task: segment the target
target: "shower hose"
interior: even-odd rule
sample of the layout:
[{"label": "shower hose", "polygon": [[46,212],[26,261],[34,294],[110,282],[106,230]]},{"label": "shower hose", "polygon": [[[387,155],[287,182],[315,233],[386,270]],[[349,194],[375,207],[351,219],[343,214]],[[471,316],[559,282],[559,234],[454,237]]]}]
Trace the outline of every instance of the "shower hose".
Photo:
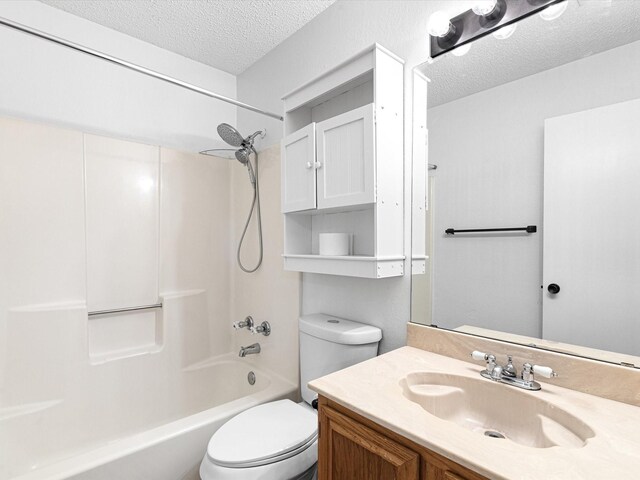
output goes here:
[{"label": "shower hose", "polygon": [[[258,159],[258,154],[256,150],[252,148],[255,158],[255,171],[252,165],[250,158],[247,162],[247,167],[253,188],[253,199],[251,205],[243,230],[237,249],[237,262],[241,270],[247,273],[253,273],[260,267],[263,259],[263,239],[261,221],[261,212],[259,192]],[[241,259],[241,249],[254,211],[256,211],[259,246],[259,256],[255,267],[249,268],[244,266]]]}]

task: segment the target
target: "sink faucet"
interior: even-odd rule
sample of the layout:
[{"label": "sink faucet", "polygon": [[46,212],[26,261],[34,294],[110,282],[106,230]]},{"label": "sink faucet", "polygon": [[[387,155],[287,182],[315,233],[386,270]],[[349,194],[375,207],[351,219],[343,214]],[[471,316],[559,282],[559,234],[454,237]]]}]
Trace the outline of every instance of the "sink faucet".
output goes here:
[{"label": "sink faucet", "polygon": [[520,377],[518,377],[516,369],[513,364],[511,355],[507,355],[507,363],[504,367],[496,363],[496,357],[492,354],[487,354],[483,352],[473,351],[470,356],[475,360],[481,360],[486,361],[486,369],[480,372],[481,376],[505,384],[529,390],[541,390],[541,385],[534,380],[534,375],[539,375],[548,378],[557,377],[557,373],[549,367],[534,365],[527,363],[524,364]]},{"label": "sink faucet", "polygon": [[246,347],[242,346],[241,347],[239,353],[240,358],[241,357],[246,357],[247,355],[256,354],[260,353],[261,349],[260,345],[259,343],[255,343]]}]

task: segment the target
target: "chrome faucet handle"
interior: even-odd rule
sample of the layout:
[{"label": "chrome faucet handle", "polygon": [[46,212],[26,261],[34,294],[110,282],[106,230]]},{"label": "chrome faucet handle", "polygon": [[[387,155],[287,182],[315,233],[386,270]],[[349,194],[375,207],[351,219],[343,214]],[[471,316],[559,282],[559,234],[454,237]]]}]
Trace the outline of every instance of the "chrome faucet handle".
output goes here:
[{"label": "chrome faucet handle", "polygon": [[251,325],[250,330],[252,334],[256,334],[260,333],[265,336],[269,336],[271,332],[271,328],[269,322],[265,321],[263,321],[260,325],[256,326],[252,326]]},{"label": "chrome faucet handle", "polygon": [[249,329],[253,328],[254,322],[251,316],[247,316],[243,321],[239,321],[232,323],[233,327],[235,330],[239,330],[245,328]]},{"label": "chrome faucet handle", "polygon": [[476,351],[471,352],[471,357],[475,360],[480,360],[486,361],[486,370],[490,375],[496,366],[497,366],[496,362],[496,358],[493,354],[489,354],[482,352]]},{"label": "chrome faucet handle", "polygon": [[535,375],[539,375],[548,378],[554,378],[558,376],[558,375],[554,370],[549,367],[541,366],[537,365],[533,365],[529,363],[524,363],[521,377],[524,382],[534,383]]}]

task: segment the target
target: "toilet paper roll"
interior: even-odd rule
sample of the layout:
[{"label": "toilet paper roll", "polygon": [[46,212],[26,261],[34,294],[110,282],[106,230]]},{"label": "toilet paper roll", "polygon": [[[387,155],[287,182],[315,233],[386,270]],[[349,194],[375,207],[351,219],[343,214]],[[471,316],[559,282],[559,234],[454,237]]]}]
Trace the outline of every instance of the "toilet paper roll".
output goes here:
[{"label": "toilet paper roll", "polygon": [[325,256],[344,256],[349,255],[350,238],[350,234],[346,233],[319,233],[319,254]]}]

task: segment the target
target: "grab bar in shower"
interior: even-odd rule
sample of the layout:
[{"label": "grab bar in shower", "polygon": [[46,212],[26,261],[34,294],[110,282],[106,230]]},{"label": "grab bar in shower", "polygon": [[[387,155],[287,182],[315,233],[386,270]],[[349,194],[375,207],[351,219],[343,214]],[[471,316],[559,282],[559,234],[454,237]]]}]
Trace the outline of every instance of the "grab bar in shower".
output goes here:
[{"label": "grab bar in shower", "polygon": [[114,309],[104,310],[98,311],[88,312],[88,317],[113,314],[129,312],[146,310],[162,308],[164,304],[159,303],[157,304],[143,306],[129,307]]},{"label": "grab bar in shower", "polygon": [[527,233],[537,233],[537,226],[533,225],[530,225],[525,227],[505,228],[474,229],[464,229],[464,230],[449,228],[445,230],[445,234],[453,235],[457,233],[468,233],[491,232],[499,232],[520,231],[524,231]]}]

